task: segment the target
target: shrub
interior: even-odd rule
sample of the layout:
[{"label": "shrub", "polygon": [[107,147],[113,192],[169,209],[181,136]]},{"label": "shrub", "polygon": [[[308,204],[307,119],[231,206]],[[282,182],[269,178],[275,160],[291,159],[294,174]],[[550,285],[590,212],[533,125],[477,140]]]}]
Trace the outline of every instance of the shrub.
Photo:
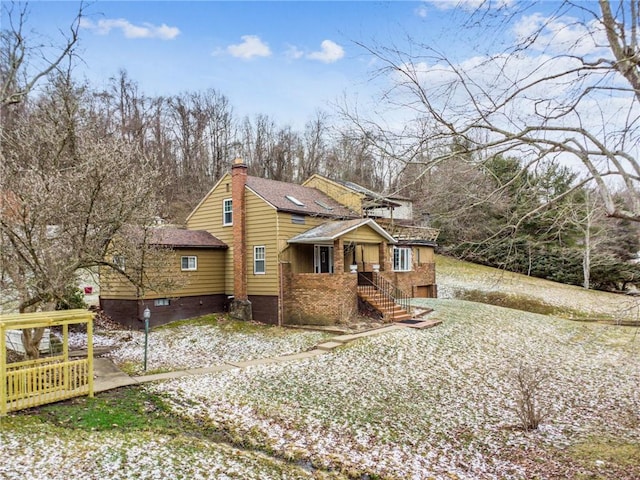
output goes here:
[{"label": "shrub", "polygon": [[65,293],[64,297],[56,303],[56,310],[81,309],[86,309],[87,305],[84,300],[84,292],[79,288],[74,286],[70,286]]},{"label": "shrub", "polygon": [[550,410],[545,404],[542,398],[542,392],[545,387],[549,377],[548,373],[541,366],[530,366],[520,363],[516,369],[511,374],[514,387],[514,392],[515,402],[512,409],[517,416],[523,430],[527,431],[536,430],[540,424],[549,414]]}]

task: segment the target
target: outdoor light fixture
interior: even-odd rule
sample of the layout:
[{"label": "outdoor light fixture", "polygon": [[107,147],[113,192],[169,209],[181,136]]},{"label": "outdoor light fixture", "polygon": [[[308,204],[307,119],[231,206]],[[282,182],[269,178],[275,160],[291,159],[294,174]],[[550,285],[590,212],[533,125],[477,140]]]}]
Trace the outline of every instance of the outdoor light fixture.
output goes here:
[{"label": "outdoor light fixture", "polygon": [[147,360],[148,344],[149,322],[151,317],[151,313],[148,307],[146,307],[143,313],[144,324],[145,332],[144,357],[144,371],[147,372]]}]

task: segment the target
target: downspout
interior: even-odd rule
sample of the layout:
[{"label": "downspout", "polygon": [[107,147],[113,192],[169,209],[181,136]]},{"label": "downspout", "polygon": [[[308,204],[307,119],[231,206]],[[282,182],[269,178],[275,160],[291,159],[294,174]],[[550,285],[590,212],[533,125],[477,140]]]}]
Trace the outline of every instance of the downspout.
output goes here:
[{"label": "downspout", "polygon": [[283,326],[284,308],[284,293],[283,270],[283,263],[279,261],[279,285],[278,308],[278,326],[281,327]]}]

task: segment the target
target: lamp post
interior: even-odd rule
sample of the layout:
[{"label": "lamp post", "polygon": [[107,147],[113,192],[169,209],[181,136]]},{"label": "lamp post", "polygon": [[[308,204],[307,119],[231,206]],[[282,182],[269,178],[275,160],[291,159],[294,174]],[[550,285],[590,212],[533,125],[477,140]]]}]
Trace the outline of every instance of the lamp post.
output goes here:
[{"label": "lamp post", "polygon": [[145,332],[144,357],[144,371],[147,372],[147,360],[148,344],[149,322],[151,317],[151,313],[148,307],[146,307],[143,313],[144,324]]}]

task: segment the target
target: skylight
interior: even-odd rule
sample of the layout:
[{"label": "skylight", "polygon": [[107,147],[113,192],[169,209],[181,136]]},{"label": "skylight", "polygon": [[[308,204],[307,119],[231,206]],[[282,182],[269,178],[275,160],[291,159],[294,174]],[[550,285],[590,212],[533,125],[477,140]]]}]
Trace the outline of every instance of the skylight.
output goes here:
[{"label": "skylight", "polygon": [[332,209],[334,208],[328,205],[324,202],[320,200],[315,200],[315,203],[327,210],[330,211],[334,210]]},{"label": "skylight", "polygon": [[302,207],[306,206],[301,201],[294,197],[290,195],[286,195],[285,198],[286,198],[293,203],[298,206]]}]

